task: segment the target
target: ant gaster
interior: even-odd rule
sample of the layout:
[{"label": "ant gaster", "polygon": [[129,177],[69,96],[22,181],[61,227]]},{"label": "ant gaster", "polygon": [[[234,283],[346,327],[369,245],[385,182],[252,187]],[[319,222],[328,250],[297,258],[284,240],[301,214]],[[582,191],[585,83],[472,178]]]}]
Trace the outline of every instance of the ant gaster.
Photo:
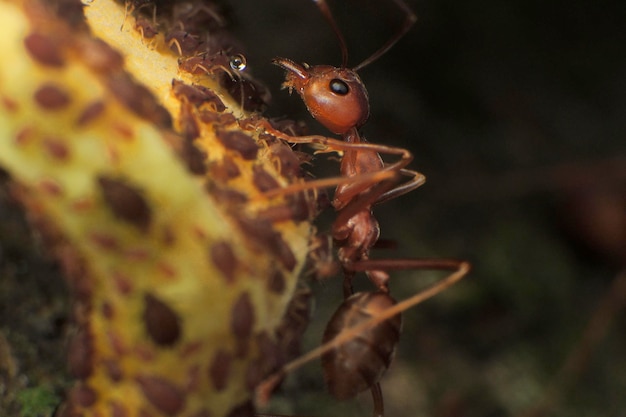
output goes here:
[{"label": "ant gaster", "polygon": [[[377,244],[380,234],[379,224],[372,212],[373,206],[412,191],[422,185],[426,179],[422,174],[405,168],[413,158],[407,149],[370,143],[361,136],[359,129],[369,117],[369,100],[367,91],[357,72],[383,55],[408,31],[417,18],[403,0],[393,0],[405,14],[405,20],[399,31],[367,59],[352,69],[347,68],[348,57],[346,44],[325,0],[314,0],[339,40],[342,54],[342,67],[300,64],[285,58],[276,58],[272,62],[287,71],[284,87],[297,91],[313,117],[332,132],[342,136],[342,141],[318,136],[290,137],[263,125],[274,135],[291,143],[307,143],[319,147],[318,152],[343,152],[340,170],[342,176],[297,184],[265,193],[268,197],[300,192],[307,189],[337,186],[332,204],[337,212],[337,219],[332,223],[331,233],[338,249],[338,256],[344,275],[344,301],[327,325],[322,346],[286,365],[257,388],[258,400],[265,400],[276,383],[282,376],[309,361],[321,356],[326,379],[331,393],[338,399],[348,399],[369,388],[373,395],[375,416],[384,416],[384,409],[379,379],[390,364],[399,338],[401,323],[400,313],[445,289],[466,275],[469,270],[469,263],[447,259],[369,259],[370,250]],[[398,304],[389,294],[389,270],[432,269],[455,271],[445,279]],[[378,291],[353,294],[352,279],[360,271],[365,272]],[[390,164],[384,164],[380,154],[399,156],[399,160]]]}]

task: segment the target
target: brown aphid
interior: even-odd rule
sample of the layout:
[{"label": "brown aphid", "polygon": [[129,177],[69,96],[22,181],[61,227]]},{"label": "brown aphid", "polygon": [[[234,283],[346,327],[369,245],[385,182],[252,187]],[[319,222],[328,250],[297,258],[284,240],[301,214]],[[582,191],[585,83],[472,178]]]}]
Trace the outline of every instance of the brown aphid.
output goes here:
[{"label": "brown aphid", "polygon": [[172,346],[177,343],[181,335],[180,319],[177,313],[163,301],[149,293],[144,294],[144,311],[142,317],[143,322],[146,330],[153,342],[160,346]]},{"label": "brown aphid", "polygon": [[231,313],[231,329],[236,339],[241,340],[245,340],[250,339],[255,322],[255,318],[254,305],[252,304],[250,296],[248,292],[243,292],[237,299],[234,304]]},{"label": "brown aphid", "polygon": [[206,171],[205,161],[207,156],[205,151],[197,147],[193,141],[201,136],[200,128],[196,119],[192,105],[188,102],[184,100],[181,104],[179,115],[179,124],[180,132],[183,136],[182,147],[180,154],[185,162],[187,167],[192,174],[199,175],[204,175]]},{"label": "brown aphid", "polygon": [[226,89],[233,99],[240,103],[243,109],[247,111],[263,111],[269,102],[271,98],[269,91],[266,87],[251,78],[245,77],[242,75],[238,77],[233,77],[228,74],[222,74],[219,79],[220,84]]},{"label": "brown aphid", "polygon": [[269,148],[276,166],[281,175],[287,178],[296,178],[302,176],[301,165],[302,162],[298,154],[294,152],[291,147],[280,141],[277,141],[270,144]]},{"label": "brown aphid", "polygon": [[268,278],[267,283],[268,288],[271,292],[279,295],[283,293],[286,287],[285,277],[281,271],[275,270],[273,274]]},{"label": "brown aphid", "polygon": [[206,153],[195,145],[193,139],[189,139],[185,138],[182,143],[182,148],[180,154],[185,163],[187,168],[192,174],[199,175],[204,175],[207,171],[205,163],[206,157]]},{"label": "brown aphid", "polygon": [[246,58],[240,54],[229,55],[223,50],[213,54],[204,52],[194,56],[186,58],[179,59],[179,68],[183,71],[196,75],[214,75],[219,74],[228,76],[232,80],[234,80],[242,75],[241,73],[247,66]]},{"label": "brown aphid", "polygon": [[104,75],[123,71],[124,63],[124,59],[122,55],[108,44],[102,40],[97,38],[81,38],[78,44],[78,50],[83,60],[90,69],[96,72]]},{"label": "brown aphid", "polygon": [[226,108],[219,96],[209,89],[199,85],[188,85],[181,81],[174,79],[172,81],[172,90],[175,96],[180,99],[184,97],[192,104],[197,107],[199,107],[205,103],[209,103],[213,111],[219,112],[223,112]]},{"label": "brown aphid", "polygon": [[142,232],[147,232],[152,220],[152,211],[140,190],[134,187],[124,180],[105,176],[99,176],[97,180],[105,202],[112,212],[116,217],[133,225]]},{"label": "brown aphid", "polygon": [[83,2],[74,0],[62,0],[49,3],[53,6],[51,8],[57,17],[67,23],[74,29],[79,29],[83,30],[86,29],[86,25],[83,7]]},{"label": "brown aphid", "polygon": [[137,83],[126,73],[116,73],[107,78],[107,85],[112,94],[128,109],[140,117],[163,127],[171,127],[171,118],[169,113],[156,100],[150,91],[144,86]]},{"label": "brown aphid", "polygon": [[34,99],[37,104],[44,109],[49,110],[59,110],[68,106],[71,101],[70,95],[61,87],[51,83],[47,83],[38,88],[35,92]]},{"label": "brown aphid", "polygon": [[104,102],[100,100],[96,100],[87,105],[76,120],[76,126],[84,126],[96,120],[99,116],[103,114],[106,108],[106,106]]},{"label": "brown aphid", "polygon": [[227,126],[235,124],[238,121],[232,113],[219,113],[202,109],[199,113],[199,117],[202,122],[209,124],[214,124],[223,126]]},{"label": "brown aphid", "polygon": [[60,68],[64,66],[65,60],[63,55],[62,46],[59,40],[50,36],[45,35],[41,33],[35,32],[26,36],[24,43],[26,49],[32,58],[39,63],[45,66]]},{"label": "brown aphid", "polygon": [[165,38],[165,42],[171,50],[181,56],[186,56],[191,55],[198,50],[202,42],[198,36],[182,30],[176,30],[167,34]]},{"label": "brown aphid", "polygon": [[231,244],[225,241],[218,241],[211,246],[210,251],[210,257],[212,262],[224,277],[228,283],[234,283],[236,270],[238,265],[238,260],[232,248]]},{"label": "brown aphid", "polygon": [[285,197],[286,202],[284,204],[274,205],[257,212],[258,216],[273,223],[287,221],[293,221],[298,222],[307,220],[315,217],[320,211],[315,198],[304,195],[304,193],[293,194]]},{"label": "brown aphid", "polygon": [[[357,337],[322,355],[322,363],[329,390],[335,397],[341,400],[352,398],[358,393],[368,389],[379,381],[382,375],[391,364],[400,335],[402,322],[399,314],[371,328],[365,330]],[[335,313],[329,322],[324,334],[323,341],[325,343],[335,338],[342,332],[346,331],[368,320],[395,305],[395,301],[385,291],[357,293],[346,299]]]},{"label": "brown aphid", "polygon": [[259,191],[264,192],[280,187],[280,185],[276,179],[270,174],[260,165],[253,165],[253,182],[255,186]]},{"label": "brown aphid", "polygon": [[156,23],[151,19],[140,14],[136,16],[135,21],[134,29],[139,32],[143,39],[152,39],[159,33],[157,27]]},{"label": "brown aphid", "polygon": [[232,150],[238,153],[246,160],[252,160],[256,159],[259,148],[255,140],[251,137],[237,130],[231,131],[222,130],[218,128],[215,129],[216,136],[220,143],[222,143],[227,149]]},{"label": "brown aphid", "polygon": [[221,391],[226,388],[230,375],[233,360],[233,356],[226,351],[220,349],[215,354],[208,371],[209,378],[216,391]]},{"label": "brown aphid", "polygon": [[279,345],[273,338],[269,336],[267,332],[263,332],[255,336],[255,340],[259,350],[259,355],[257,359],[252,361],[248,366],[245,378],[246,386],[249,390],[253,390],[266,376],[275,371],[283,364],[284,358]]},{"label": "brown aphid", "polygon": [[308,134],[308,129],[306,124],[302,121],[296,121],[289,119],[275,119],[269,119],[270,124],[274,129],[292,136],[303,136]]},{"label": "brown aphid", "polygon": [[176,416],[183,408],[185,404],[185,399],[183,391],[171,382],[162,377],[156,376],[141,375],[136,378],[145,397],[152,405],[167,416]]},{"label": "brown aphid", "polygon": [[275,231],[271,223],[265,219],[240,217],[236,220],[239,226],[245,234],[257,244],[259,248],[270,251],[281,263],[286,268],[292,272],[296,265],[296,259],[291,249],[284,240],[281,234]]},{"label": "brown aphid", "polygon": [[337,275],[340,271],[340,265],[335,259],[332,246],[332,237],[327,234],[318,234],[311,239],[310,246],[308,253],[307,265],[309,266],[308,273],[312,275],[316,280],[321,281]]},{"label": "brown aphid", "polygon": [[193,140],[200,137],[200,128],[195,118],[194,110],[191,104],[188,101],[184,100],[181,104],[179,115],[179,120],[180,132],[186,140],[192,141]]},{"label": "brown aphid", "polygon": [[228,187],[224,185],[221,185],[214,181],[208,181],[205,187],[208,193],[212,195],[217,203],[225,207],[235,208],[244,204],[248,201],[248,197],[244,194],[234,189]]},{"label": "brown aphid", "polygon": [[301,343],[302,337],[310,322],[312,306],[312,291],[304,286],[296,289],[293,297],[288,305],[285,313],[276,331],[276,338],[279,344],[280,351],[283,353],[285,362],[291,360],[299,355],[301,351]]},{"label": "brown aphid", "polygon": [[215,180],[220,181],[224,183],[230,180],[238,177],[241,173],[238,165],[229,157],[225,156],[221,161],[214,161],[210,164],[209,169],[211,174],[211,178]]}]

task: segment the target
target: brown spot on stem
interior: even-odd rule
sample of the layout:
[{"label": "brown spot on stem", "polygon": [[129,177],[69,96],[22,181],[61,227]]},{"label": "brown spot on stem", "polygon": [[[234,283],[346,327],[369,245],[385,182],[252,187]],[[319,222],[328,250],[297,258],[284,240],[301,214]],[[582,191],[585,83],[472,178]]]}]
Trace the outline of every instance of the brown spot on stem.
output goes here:
[{"label": "brown spot on stem", "polygon": [[280,270],[276,270],[270,277],[267,282],[269,290],[274,293],[279,295],[283,293],[286,287],[285,278]]},{"label": "brown spot on stem", "polygon": [[121,54],[106,43],[100,39],[94,38],[80,40],[79,46],[79,50],[85,63],[94,71],[105,74],[115,73],[123,70],[124,59]]},{"label": "brown spot on stem", "polygon": [[284,240],[281,234],[275,231],[269,221],[262,219],[254,219],[245,217],[237,218],[240,227],[245,234],[255,242],[259,250],[269,250],[282,264],[286,268],[292,272],[297,263],[296,259],[291,249]]},{"label": "brown spot on stem", "polygon": [[54,180],[48,179],[42,179],[39,184],[39,188],[44,192],[49,195],[57,197],[63,195],[63,190],[60,184]]},{"label": "brown spot on stem", "polygon": [[258,190],[262,192],[266,192],[270,190],[278,188],[279,184],[274,177],[269,174],[261,165],[254,165],[253,168],[253,182],[255,186]]},{"label": "brown spot on stem", "polygon": [[181,333],[180,320],[177,314],[166,303],[147,292],[144,297],[144,301],[145,305],[142,319],[147,332],[151,338],[157,345],[164,346],[172,346],[179,340]]},{"label": "brown spot on stem", "polygon": [[216,391],[221,391],[226,388],[230,375],[233,358],[231,354],[222,350],[218,350],[213,359],[209,368],[209,377]]},{"label": "brown spot on stem", "polygon": [[69,150],[67,146],[62,139],[51,137],[46,137],[42,141],[44,148],[50,156],[57,160],[62,161],[67,160],[69,156]]},{"label": "brown spot on stem", "polygon": [[88,124],[96,119],[103,113],[106,108],[104,102],[99,100],[91,103],[87,105],[77,119],[75,123],[79,126],[84,126]]},{"label": "brown spot on stem", "polygon": [[213,92],[205,87],[198,85],[188,85],[178,80],[173,80],[172,83],[173,91],[174,95],[180,99],[183,97],[196,107],[200,107],[203,103],[210,103],[214,111],[219,112],[223,112],[226,108],[226,107],[218,96]]},{"label": "brown spot on stem", "polygon": [[65,63],[60,43],[57,39],[52,38],[43,34],[35,32],[26,36],[24,43],[26,49],[33,59],[44,66],[55,67],[62,67]]},{"label": "brown spot on stem", "polygon": [[235,279],[235,272],[237,268],[238,261],[229,243],[225,241],[221,241],[215,243],[210,250],[211,259],[214,264],[228,283],[233,283]]},{"label": "brown spot on stem", "polygon": [[60,87],[50,83],[48,83],[43,85],[35,91],[34,99],[37,104],[44,109],[49,110],[58,110],[67,107],[71,101],[69,94]]},{"label": "brown spot on stem", "polygon": [[235,302],[231,315],[231,329],[237,340],[246,340],[250,338],[255,320],[254,307],[252,303],[248,292],[243,292]]},{"label": "brown spot on stem", "polygon": [[252,160],[256,159],[259,148],[255,140],[249,136],[239,131],[228,131],[216,129],[216,136],[220,143],[228,149],[238,153],[246,160]]},{"label": "brown spot on stem", "polygon": [[148,229],[153,216],[150,208],[139,189],[132,186],[122,180],[104,176],[100,176],[97,180],[106,203],[116,217],[137,227],[141,231],[145,233]]},{"label": "brown spot on stem", "polygon": [[0,102],[5,109],[9,112],[14,113],[18,111],[19,110],[19,106],[18,102],[10,98],[3,95],[1,96],[0,97]]},{"label": "brown spot on stem", "polygon": [[164,378],[156,376],[141,375],[136,378],[145,397],[152,405],[160,411],[169,416],[175,416],[184,408],[185,399],[183,392],[175,385]]},{"label": "brown spot on stem", "polygon": [[107,85],[113,95],[129,110],[133,112],[140,117],[152,122],[160,126],[167,127],[171,126],[171,118],[169,114],[156,100],[148,89],[132,80],[129,75],[120,72],[115,74],[107,79]]}]

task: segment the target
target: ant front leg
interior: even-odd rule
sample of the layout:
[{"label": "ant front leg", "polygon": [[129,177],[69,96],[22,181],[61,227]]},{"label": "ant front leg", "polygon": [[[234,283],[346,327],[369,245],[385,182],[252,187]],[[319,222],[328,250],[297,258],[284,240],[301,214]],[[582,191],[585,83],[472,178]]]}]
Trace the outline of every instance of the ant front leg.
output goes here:
[{"label": "ant front leg", "polygon": [[373,203],[378,204],[410,192],[425,183],[425,176],[419,172],[405,169],[414,157],[408,149],[370,143],[349,143],[339,140],[317,135],[304,136],[298,137],[288,135],[275,129],[266,121],[259,121],[257,127],[261,127],[269,134],[291,144],[304,144],[311,145],[317,148],[316,153],[327,153],[336,152],[341,153],[349,151],[362,152],[372,152],[401,157],[398,161],[384,166],[377,170],[366,172],[353,176],[341,176],[305,182],[271,190],[262,195],[266,198],[270,198],[283,195],[295,194],[306,190],[335,187],[348,184],[348,188],[344,190],[345,195],[353,197],[376,184],[386,181],[390,181],[395,184],[400,181],[400,177],[410,177],[411,179],[395,187],[389,187],[383,192],[378,193],[377,197]]}]

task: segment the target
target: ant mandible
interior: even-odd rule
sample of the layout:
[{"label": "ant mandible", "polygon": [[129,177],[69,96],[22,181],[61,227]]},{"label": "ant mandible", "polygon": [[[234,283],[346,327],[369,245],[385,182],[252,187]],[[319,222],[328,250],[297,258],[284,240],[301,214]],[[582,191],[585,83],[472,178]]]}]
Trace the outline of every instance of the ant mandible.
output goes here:
[{"label": "ant mandible", "polygon": [[[406,169],[414,156],[406,149],[370,143],[358,132],[369,116],[369,100],[367,91],[357,72],[379,58],[404,36],[417,19],[404,0],[393,0],[405,14],[405,20],[399,31],[369,57],[352,69],[347,68],[348,56],[345,40],[325,0],[313,0],[334,31],[341,47],[342,67],[300,64],[285,58],[276,58],[272,62],[287,71],[284,87],[298,92],[312,116],[332,132],[341,136],[343,141],[317,136],[291,137],[264,125],[272,134],[288,142],[313,144],[319,148],[318,152],[337,152],[343,154],[340,167],[341,176],[293,185],[266,193],[266,198],[322,187],[337,186],[332,203],[338,215],[331,227],[332,237],[338,249],[338,258],[344,274],[344,301],[328,324],[320,347],[286,365],[257,387],[257,396],[261,401],[266,400],[276,383],[287,373],[316,358],[321,356],[327,382],[331,393],[338,399],[348,399],[369,388],[372,392],[375,416],[384,416],[384,409],[379,380],[390,364],[399,338],[401,323],[401,312],[444,290],[469,272],[469,263],[447,259],[369,259],[370,250],[375,247],[380,235],[379,224],[372,212],[372,206],[395,198],[416,189],[425,182],[425,177],[418,172]],[[397,304],[389,294],[389,270],[432,269],[455,271],[445,279]],[[352,283],[354,274],[364,271],[378,291],[353,294]],[[380,154],[399,156],[399,160],[391,164],[384,164]]]}]

